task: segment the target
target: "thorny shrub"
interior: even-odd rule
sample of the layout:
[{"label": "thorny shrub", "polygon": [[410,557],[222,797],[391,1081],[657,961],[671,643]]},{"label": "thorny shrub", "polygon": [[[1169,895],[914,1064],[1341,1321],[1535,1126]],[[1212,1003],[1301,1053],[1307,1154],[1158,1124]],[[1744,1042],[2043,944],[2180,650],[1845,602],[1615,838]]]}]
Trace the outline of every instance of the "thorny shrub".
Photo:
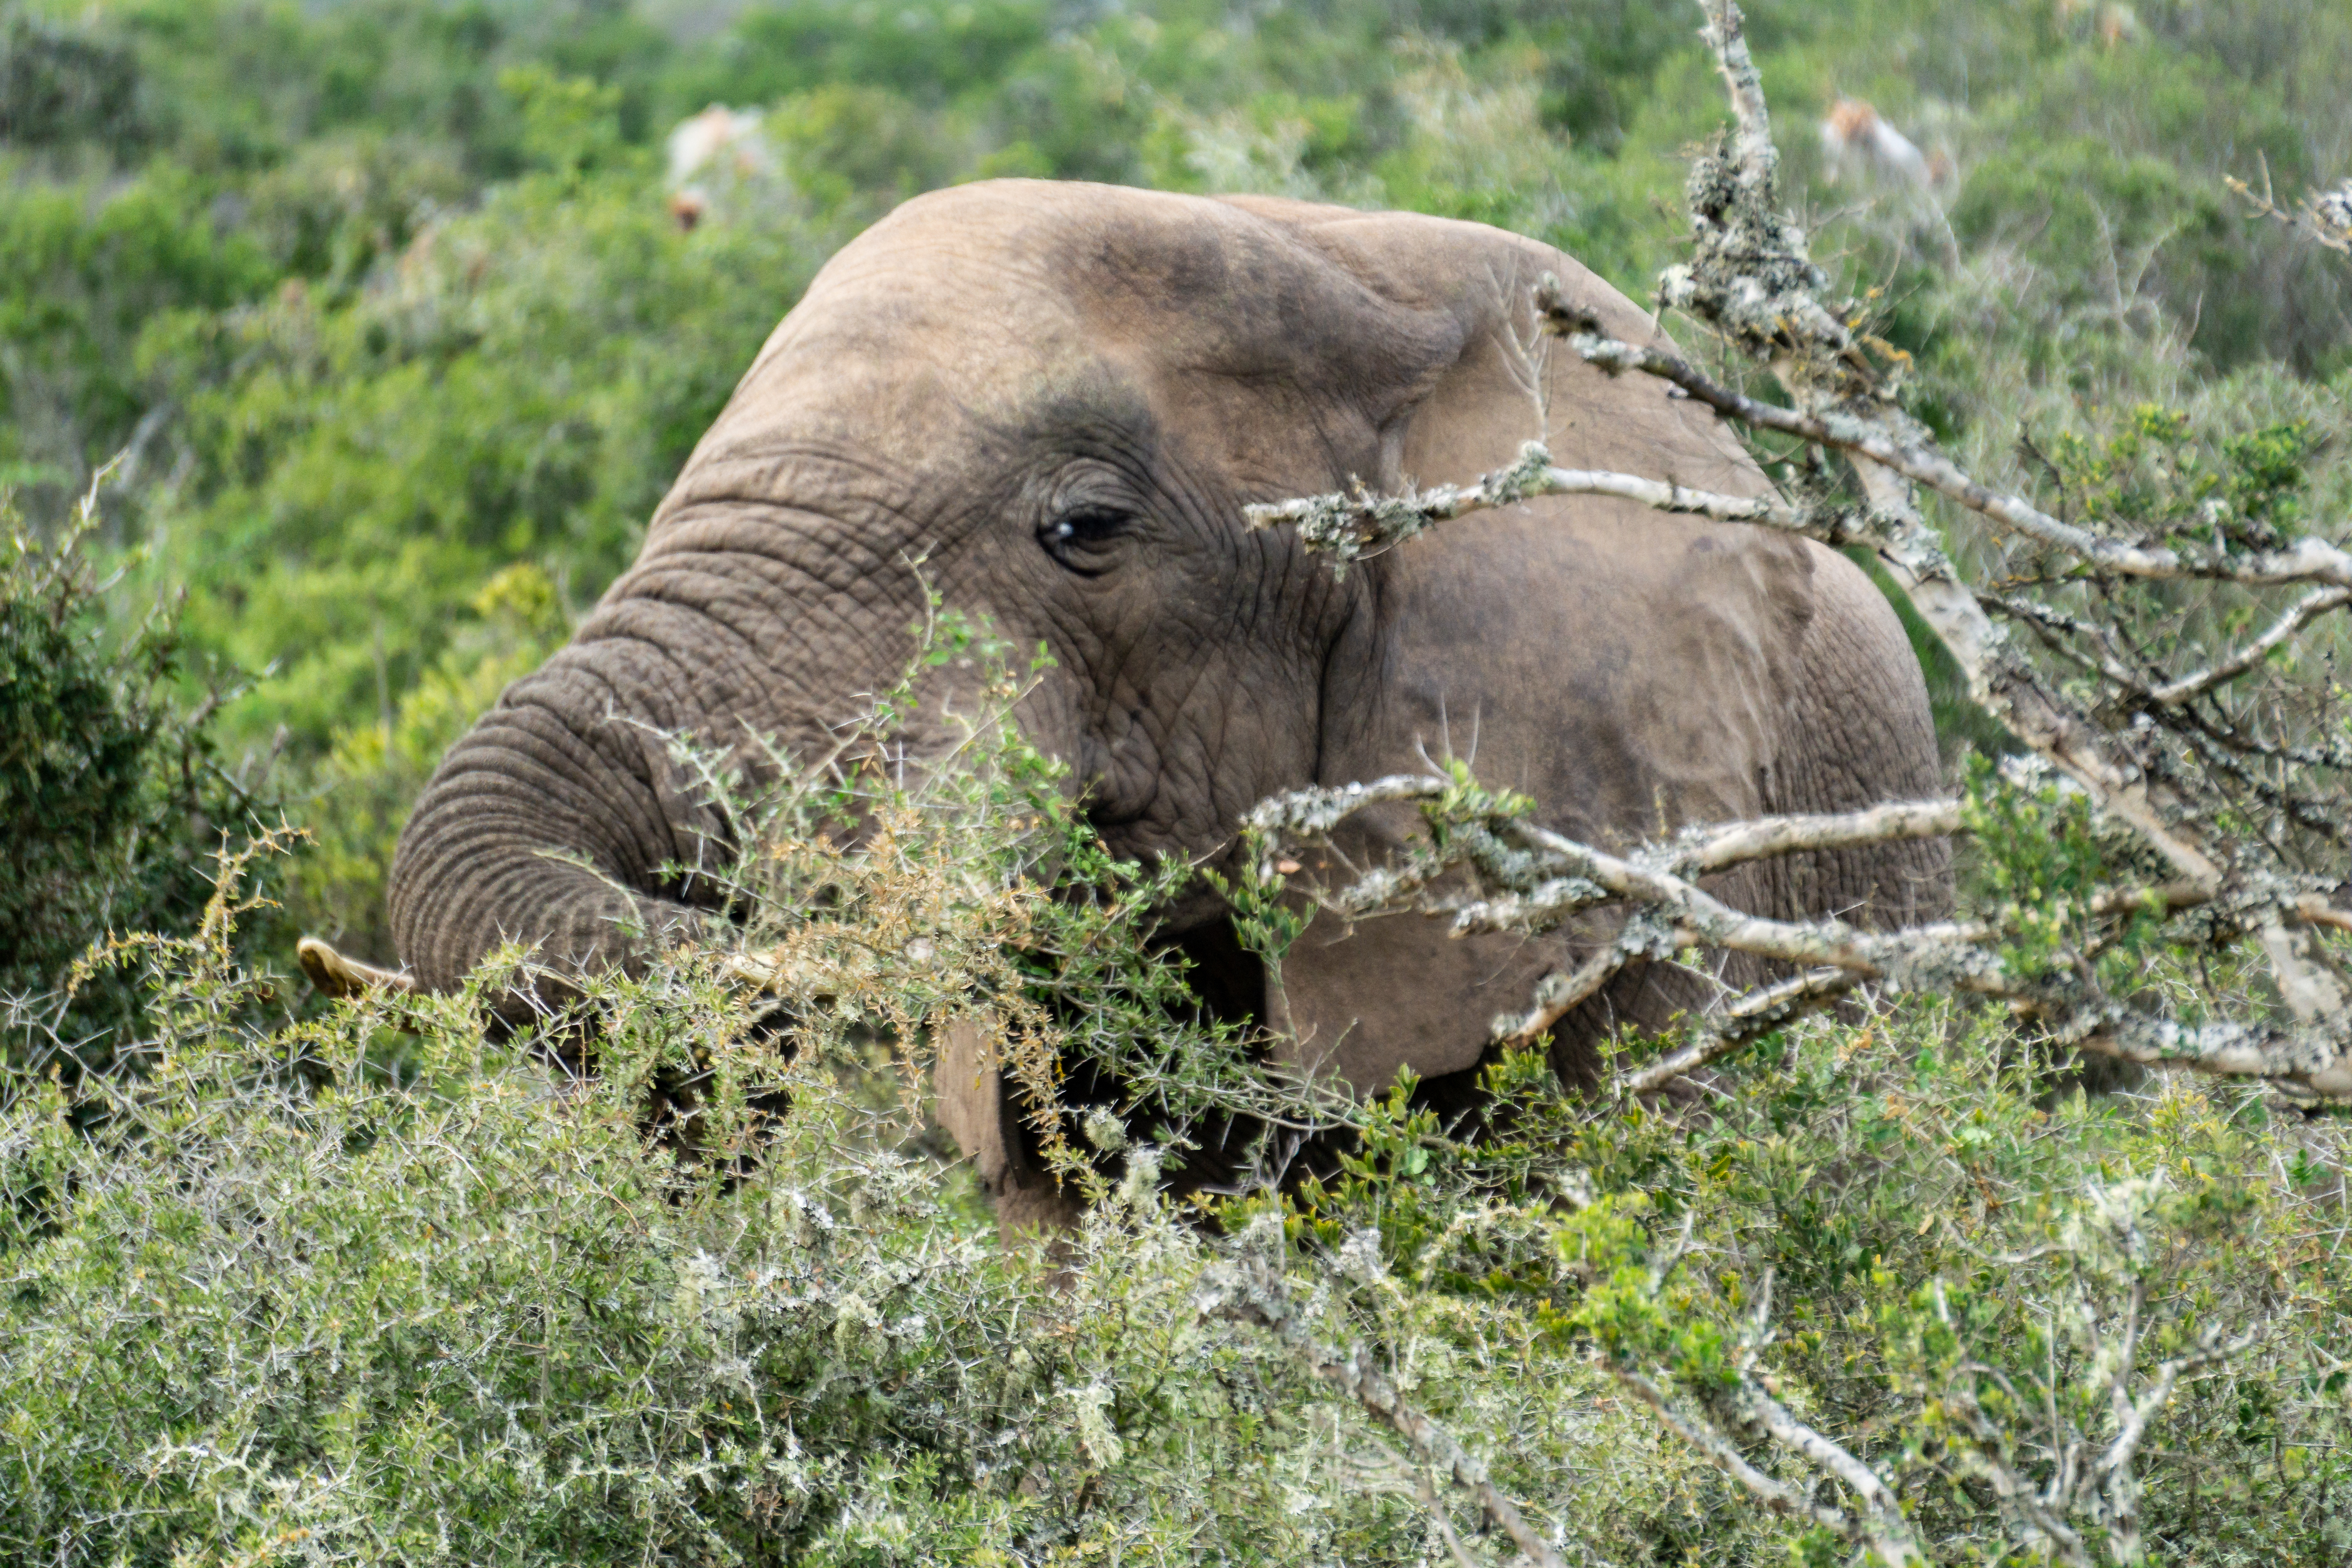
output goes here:
[{"label": "thorny shrub", "polygon": [[[2136,1097],[2053,1096],[1999,1021],[1935,1004],[1802,1023],[1734,1061],[1696,1110],[1575,1102],[1535,1050],[1497,1058],[1476,1124],[1443,1125],[1410,1085],[1356,1107],[1253,1075],[1247,1035],[1188,1005],[1180,959],[1154,946],[1151,911],[1182,873],[1116,864],[1091,840],[1058,773],[1002,721],[1022,685],[984,637],[942,616],[927,654],[981,694],[952,763],[902,777],[887,739],[916,708],[910,679],[824,760],[767,759],[733,790],[743,849],[723,874],[748,904],[744,943],[593,983],[583,1012],[499,1042],[478,1021],[522,955],[509,952],[455,997],[348,1002],[310,1021],[264,1028],[232,937],[254,906],[251,858],[232,860],[194,936],[115,942],[91,956],[144,975],[153,1070],[128,1080],[13,1074],[0,1123],[0,1556],[120,1562],[1419,1562],[1509,1555],[1422,1467],[1276,1342],[1195,1310],[1203,1271],[1241,1247],[1286,1269],[1322,1341],[1364,1347],[1412,1402],[1468,1444],[1568,1557],[1603,1563],[1842,1562],[1848,1552],[1761,1509],[1629,1397],[1615,1373],[1633,1368],[1728,1421],[1756,1463],[1803,1479],[1736,1416],[1729,1393],[1748,1375],[1889,1475],[1941,1562],[2033,1561],[2035,1537],[1987,1479],[1994,1463],[2036,1481],[2111,1421],[2107,1384],[2209,1339],[2238,1348],[2173,1391],[2137,1466],[2148,1561],[2340,1563],[2349,1518],[2341,1123],[2272,1118],[2250,1090],[2169,1079]],[[999,1244],[975,1187],[920,1115],[933,1034],[958,1017],[994,1029],[1039,1125],[1096,1201],[1085,1228],[1051,1255]],[[1329,1174],[1181,1205],[1158,1182],[1201,1117],[1249,1112],[1338,1141]],[[657,1136],[646,1113],[651,1086],[693,1079],[697,1138]],[[1081,1119],[1056,1089],[1084,1063],[1115,1068],[1126,1097]],[[589,1033],[599,1071],[574,1079],[550,1063],[557,1030]]]}]

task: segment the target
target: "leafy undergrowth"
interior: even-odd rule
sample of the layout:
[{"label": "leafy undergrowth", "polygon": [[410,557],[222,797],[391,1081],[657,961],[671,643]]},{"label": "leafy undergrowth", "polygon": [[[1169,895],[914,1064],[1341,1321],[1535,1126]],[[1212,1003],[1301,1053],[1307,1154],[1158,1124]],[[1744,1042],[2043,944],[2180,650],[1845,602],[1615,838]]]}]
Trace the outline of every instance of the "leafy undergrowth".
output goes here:
[{"label": "leafy undergrowth", "polygon": [[[118,1090],[94,1135],[76,1132],[61,1093],[20,1079],[0,1131],[7,1200],[0,1364],[1,1556],[94,1561],[725,1562],[1417,1560],[1425,1529],[1410,1489],[1367,1487],[1350,1466],[1357,1443],[1275,1347],[1199,1321],[1190,1300],[1219,1244],[1170,1210],[1139,1159],[1062,1257],[1003,1249],[966,1173],[933,1156],[898,1101],[859,1071],[784,1067],[751,1023],[755,1003],[691,967],[598,992],[606,1050],[593,1079],[567,1081],[523,1043],[486,1044],[469,994],[406,1009],[418,1034],[390,1050],[384,1011],[358,1006],[274,1035],[216,1027],[252,982],[225,962],[225,907],[204,941],[153,950],[161,1054],[147,1078]],[[1629,1519],[1676,1514],[1692,1479],[1638,1419],[1570,1395],[1520,1412],[1511,1435],[1583,1473],[1646,1457],[1604,1489]],[[789,1087],[791,1113],[761,1121],[756,1159],[688,1157],[644,1130],[645,1087],[665,1052],[710,1065],[705,1111],[714,1125],[753,1121],[736,1084]],[[1571,1356],[1494,1342],[1464,1392],[1529,1380],[1591,1384]]]},{"label": "leafy undergrowth", "polygon": [[[96,1562],[1408,1563],[1511,1560],[1505,1539],[1273,1336],[1200,1311],[1202,1273],[1244,1249],[1277,1265],[1324,1344],[1363,1347],[1412,1401],[1468,1446],[1571,1563],[1857,1562],[1806,1520],[1771,1515],[1630,1394],[1629,1373],[1726,1432],[1754,1464],[1832,1503],[1839,1490],[1738,1417],[1744,1375],[1889,1477],[1938,1562],[2037,1562],[2042,1547],[1988,1479],[1987,1454],[2030,1480],[2113,1439],[2113,1386],[2144,1392],[2162,1361],[2209,1342],[2229,1351],[2160,1400],[2135,1464],[2147,1562],[2338,1564],[2350,1553],[2343,1123],[2274,1117],[2246,1091],[2181,1079],[2102,1099],[2063,1090],[2005,1025],[1926,1003],[1796,1026],[1733,1064],[1696,1108],[1597,1107],[1567,1100],[1538,1052],[1496,1061],[1484,1126],[1444,1128],[1402,1089],[1360,1108],[1260,1090],[1272,1119],[1320,1115],[1350,1152],[1328,1179],[1207,1203],[1164,1194],[1187,1106],[1232,1111],[1246,1044],[1168,1005],[1169,961],[1149,952],[1150,877],[1078,858],[1049,770],[1012,746],[891,801],[835,788],[793,794],[751,864],[831,890],[763,934],[799,979],[761,994],[705,953],[598,986],[562,1044],[588,1046],[596,1071],[578,1079],[551,1061],[553,1030],[493,1041],[478,1020],[512,961],[454,998],[354,1005],[274,1031],[234,947],[238,866],[194,938],[119,942],[100,956],[147,976],[145,1073],[75,1086],[18,1069],[0,1124],[0,1558]],[[1124,1121],[1060,1115],[1093,1218],[1054,1253],[1000,1245],[980,1194],[920,1113],[929,1037],[961,1015],[1019,1050],[1160,1065]],[[1049,860],[1096,883],[1094,900],[1017,892]],[[809,828],[863,812],[860,855]]]}]

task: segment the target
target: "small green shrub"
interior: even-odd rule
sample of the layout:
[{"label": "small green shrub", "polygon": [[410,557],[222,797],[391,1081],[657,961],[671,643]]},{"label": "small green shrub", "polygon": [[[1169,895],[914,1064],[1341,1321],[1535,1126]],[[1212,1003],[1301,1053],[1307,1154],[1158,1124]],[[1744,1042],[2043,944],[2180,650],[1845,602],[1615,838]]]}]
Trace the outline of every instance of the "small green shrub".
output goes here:
[{"label": "small green shrub", "polygon": [[[0,564],[0,840],[7,844],[8,869],[0,879],[0,1000],[16,1002],[5,1050],[13,1058],[58,1061],[69,1073],[110,1061],[137,1024],[138,990],[104,973],[68,989],[68,973],[89,946],[116,932],[188,928],[209,897],[223,835],[256,832],[268,804],[215,763],[209,723],[215,700],[187,710],[177,702],[173,682],[184,672],[184,654],[171,609],[159,607],[125,633],[108,624],[101,595],[80,549],[96,508],[93,489],[76,528],[48,546],[23,534],[12,506],[0,498],[0,524],[8,533]],[[248,935],[268,941],[281,929],[262,919]]]},{"label": "small green shrub", "polygon": [[[2052,1097],[2000,1018],[1926,1003],[1769,1036],[1681,1110],[1573,1100],[1537,1050],[1504,1054],[1472,1121],[1446,1125],[1405,1085],[1359,1106],[1257,1075],[1248,1037],[1189,1006],[1179,961],[1154,946],[1150,910],[1185,875],[1106,859],[1050,765],[1003,722],[1023,685],[984,635],[941,614],[923,663],[835,757],[706,773],[744,836],[730,878],[750,917],[739,952],[680,952],[640,979],[595,981],[582,1010],[498,1044],[478,1022],[520,953],[445,999],[378,998],[273,1028],[234,946],[255,862],[232,860],[194,935],[117,941],[100,957],[142,977],[149,1075],[72,1085],[14,1069],[0,1110],[0,1553],[114,1562],[1363,1563],[1503,1560],[1467,1507],[1281,1342],[1200,1310],[1206,1272],[1241,1250],[1286,1276],[1318,1341],[1353,1348],[1469,1447],[1570,1559],[1608,1563],[1838,1562],[1806,1521],[1774,1517],[1654,1418],[1628,1376],[1726,1426],[1754,1463],[1807,1488],[1804,1469],[1738,1419],[1750,1381],[1888,1474],[1940,1563],[2014,1562],[2033,1544],[1988,1479],[1987,1454],[2040,1484],[2068,1444],[2108,1440],[2113,1382],[2144,1391],[2163,1360],[2209,1343],[2230,1351],[2170,1390],[2137,1468],[2150,1563],[2339,1563],[2347,1506],[2345,1264],[2326,1243],[2346,1194],[2343,1122],[2273,1118],[2251,1091],[2169,1079],[2144,1098]],[[961,1023],[994,1042],[1052,1158],[1093,1200],[1086,1227],[1048,1252],[999,1244],[972,1181],[921,1115],[939,1030]],[[1160,1184],[1208,1116],[1319,1128],[1335,1142],[1328,1176],[1174,1203]],[[912,720],[965,726],[956,765],[902,781],[878,742]],[[1108,1104],[1063,1100],[1090,1066],[1124,1087]],[[2053,804],[2030,793],[2004,804],[2021,845]]]},{"label": "small green shrub", "polygon": [[[1450,1304],[1455,1323],[1653,1377],[1738,1436],[1749,1459],[1805,1489],[1804,1473],[1739,1414],[1736,1368],[1891,1478],[1937,1563],[2032,1562],[2034,1538],[2001,1503],[1971,1421],[1988,1410],[2003,1462],[2045,1485],[2071,1442],[2096,1452],[2116,1432],[2108,1375],[2120,1363],[2137,1393],[2160,1362],[2208,1342],[2244,1345],[2164,1403],[2138,1473],[2149,1563],[2332,1563],[2352,1544],[2352,1467],[2341,1461],[2347,1385],[2332,1347],[2347,1327],[2347,1279],[2316,1240],[2343,1198],[2344,1124],[2272,1120],[2252,1095],[2176,1078],[2142,1098],[2050,1094],[2002,1022],[1930,1006],[1885,1013],[1864,1025],[1815,1021],[1763,1044],[1698,1114],[1591,1117],[1563,1100],[1535,1052],[1508,1057],[1487,1074],[1498,1100],[1477,1142],[1451,1142],[1400,1092],[1377,1108],[1341,1178],[1254,1205],[1278,1214],[1301,1249],[1342,1261],[1376,1236],[1381,1283],[1352,1294],[1387,1330],[1391,1354]],[[1657,1543],[1696,1563],[1762,1561],[1761,1542],[1777,1539],[1801,1560],[1808,1534],[1730,1487],[1697,1493],[1703,1517],[1654,1522]],[[2090,1561],[2126,1562],[2109,1541]]]},{"label": "small green shrub", "polygon": [[[967,1174],[940,1159],[919,1115],[929,1032],[961,1016],[996,1030],[1046,1118],[1065,1051],[1132,1052],[1168,1067],[1171,1047],[1217,1042],[1171,1000],[1171,962],[1148,950],[1154,880],[1094,855],[1063,881],[1106,896],[1058,899],[1031,873],[1080,843],[1054,771],[999,729],[980,727],[965,770],[940,772],[908,793],[858,754],[775,784],[738,878],[826,895],[772,910],[749,949],[772,984],[746,988],[716,954],[684,952],[641,981],[598,982],[582,1013],[502,1046],[486,1043],[477,1009],[508,977],[496,963],[457,997],[361,1004],[275,1030],[251,1022],[259,979],[238,967],[231,942],[249,864],[232,862],[196,935],[117,942],[106,956],[145,976],[154,1071],[69,1091],[34,1072],[11,1076],[0,1112],[0,1445],[16,1483],[0,1499],[0,1556],[39,1550],[121,1562],[674,1560],[792,1563],[1417,1560],[1429,1525],[1406,1478],[1358,1484],[1356,1454],[1279,1349],[1198,1319],[1191,1298],[1221,1245],[1160,1194],[1165,1151],[1124,1144],[1097,1118],[1095,1160],[1064,1164],[1097,1199],[1087,1229],[1051,1257],[1000,1247]],[[1601,1470],[1609,1440],[1654,1445],[1637,1420],[1552,1405],[1544,1447]],[[1687,1461],[1613,1481],[1627,1518],[1654,1515]],[[1232,1077],[1178,1058],[1150,1101],[1231,1092]],[[649,1092],[693,1114],[692,1137],[648,1136]],[[572,1081],[546,1059],[585,1043],[597,1070]],[[860,837],[855,856],[806,835],[830,826]]]}]

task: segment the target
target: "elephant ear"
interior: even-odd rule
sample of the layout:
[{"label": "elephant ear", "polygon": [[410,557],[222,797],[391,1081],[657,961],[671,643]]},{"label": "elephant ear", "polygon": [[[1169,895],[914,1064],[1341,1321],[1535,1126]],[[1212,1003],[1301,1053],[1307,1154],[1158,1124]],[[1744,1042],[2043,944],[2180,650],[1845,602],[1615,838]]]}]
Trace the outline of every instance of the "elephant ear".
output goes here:
[{"label": "elephant ear", "polygon": [[[1686,823],[1866,801],[1883,787],[1933,789],[1935,752],[1916,665],[1893,615],[1857,568],[1821,547],[1763,531],[1663,515],[1613,497],[1549,497],[1449,522],[1371,562],[1370,622],[1326,684],[1318,783],[1334,784],[1423,770],[1450,755],[1469,760],[1482,782],[1532,795],[1546,824],[1584,840],[1625,845]],[[1345,215],[1286,203],[1252,204],[1407,311],[1451,310],[1463,324],[1461,353],[1396,417],[1384,444],[1395,466],[1384,484],[1465,481],[1515,460],[1524,441],[1541,437],[1558,466],[1631,472],[1741,496],[1769,488],[1754,461],[1706,409],[1644,376],[1606,377],[1536,328],[1533,289],[1546,272],[1619,339],[1643,343],[1660,336],[1644,311],[1559,251],[1479,226],[1399,215]],[[1540,939],[1497,936],[1450,941],[1442,922],[1403,915],[1345,925],[1320,914],[1283,961],[1271,1009],[1306,1065],[1373,1090],[1407,1067],[1427,1079],[1475,1067],[1500,1015],[1525,1012],[1535,982],[1611,934],[1604,924]],[[1627,1014],[1654,1026],[1705,994],[1691,980],[1655,965],[1563,1022],[1554,1059],[1571,1079],[1598,1070],[1589,1042]],[[1354,824],[1341,860],[1307,872],[1333,879],[1395,851],[1416,823],[1412,808],[1393,808]],[[1799,734],[1816,689],[1843,679],[1888,714],[1878,739],[1841,720]],[[1823,611],[1838,626],[1833,646],[1809,631]]]},{"label": "elephant ear", "polygon": [[[1279,198],[1239,196],[1221,199],[1279,226],[1345,279],[1328,296],[1367,332],[1379,321],[1355,305],[1359,288],[1386,304],[1392,327],[1423,352],[1388,356],[1400,383],[1391,452],[1403,477],[1426,484],[1462,479],[1515,461],[1525,440],[1544,438],[1559,466],[1647,471],[1671,468],[1686,482],[1734,494],[1762,493],[1769,485],[1736,437],[1707,411],[1648,376],[1605,376],[1538,329],[1533,296],[1546,274],[1557,279],[1563,298],[1594,311],[1607,334],[1635,343],[1668,342],[1644,310],[1576,259],[1549,246],[1486,226],[1403,213],[1368,213]],[[1549,498],[1529,507],[1566,505],[1648,516],[1646,510],[1613,498]],[[1368,369],[1382,362],[1366,352],[1349,366]],[[1372,388],[1355,394],[1367,404],[1384,402]],[[1450,354],[1449,364],[1429,364],[1431,351]]]}]

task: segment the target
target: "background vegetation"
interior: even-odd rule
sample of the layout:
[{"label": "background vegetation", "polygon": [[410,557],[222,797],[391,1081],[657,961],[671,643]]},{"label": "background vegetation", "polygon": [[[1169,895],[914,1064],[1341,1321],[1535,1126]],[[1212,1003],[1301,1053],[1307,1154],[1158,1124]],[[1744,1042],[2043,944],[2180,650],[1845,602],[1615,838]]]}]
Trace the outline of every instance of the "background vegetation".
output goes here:
[{"label": "background vegetation", "polygon": [[[1104,1198],[1087,1236],[1054,1264],[997,1248],[973,1196],[889,1085],[971,988],[896,971],[825,999],[781,1124],[757,1114],[782,1070],[740,992],[691,967],[610,991],[597,1079],[562,1085],[526,1040],[485,1044],[460,998],[409,1017],[321,1005],[279,977],[292,925],[387,959],[381,879],[405,807],[446,745],[592,603],[761,340],[832,249],[908,193],[999,173],[1292,194],[1469,216],[1540,235],[1642,299],[1682,237],[1685,149],[1724,118],[1693,17],[1675,6],[1349,0],[1308,5],[250,3],[13,3],[0,27],[0,484],[13,495],[0,620],[0,969],[11,1062],[0,1122],[0,1554],[98,1560],[1419,1562],[1508,1553],[1276,1341],[1193,1310],[1204,1270],[1250,1250],[1286,1269],[1321,1340],[1357,1344],[1480,1453],[1550,1537],[1600,1563],[1834,1563],[1850,1554],[1801,1520],[1769,1517],[1630,1398],[1610,1358],[1666,1365],[1697,1398],[1750,1346],[1791,1405],[1890,1471],[1944,1561],[2034,1560],[1957,1439],[1956,1369],[1992,1364],[2018,1393],[2004,1431],[2096,1429],[2121,1303],[2146,1304],[2145,1366],[2214,1326],[2258,1343],[2179,1393],[2141,1465],[2151,1555],[2166,1563],[2340,1563],[2352,1553],[2341,1124],[2275,1115],[2253,1091],[2174,1081],[2108,1100],[2057,1092],[1999,1023],[1936,1008],[1789,1030],[1735,1065],[1709,1117],[1584,1117],[1530,1055],[1496,1063],[1497,1123],[1473,1144],[1395,1099],[1334,1116],[1358,1141],[1328,1182],[1202,1214],[1171,1206],[1149,1178],[1192,1125],[1252,1091],[1209,1070],[1152,1089],[1163,1153],[1068,1129]],[[2239,472],[2287,450],[2270,489],[2323,518],[2352,499],[2352,268],[2242,214],[2222,175],[2301,191],[2352,173],[2352,15],[2338,5],[1792,0],[1754,6],[1750,28],[1824,259],[1878,299],[1936,433],[1985,478],[2045,476],[2021,426],[2091,506],[2130,505],[2143,404],[2176,410]],[[1051,815],[1036,760],[1002,754],[961,793],[907,803],[907,866],[977,856],[994,869],[979,904],[883,877],[811,953],[914,906],[983,955],[1048,941],[1013,889],[1043,854],[1130,889]],[[1049,1055],[1078,1017],[1120,1062],[1232,1063],[1234,1047],[1188,1021],[1139,928],[1118,927],[1078,970],[986,971]],[[1805,129],[1843,93],[1864,97],[1949,168],[1931,195],[1830,176]],[[701,223],[673,219],[663,139],[712,101],[761,110],[767,163],[714,182]],[[1979,809],[2014,826],[1981,868],[1982,897],[2041,889],[2033,803],[1977,769]],[[645,1132],[651,1088],[706,1075],[698,1156]],[[209,911],[210,851],[287,815],[315,844],[240,864]],[[1951,747],[2002,745],[1942,670],[1938,711]],[[2191,993],[2211,976],[2153,954],[2147,983]],[[148,1071],[76,1079],[117,1054]]]},{"label": "background vegetation", "polygon": [[[1674,7],[1390,0],[1089,8],[1035,0],[731,5],[163,0],[68,5],[10,1],[0,32],[0,471],[35,538],[55,538],[100,462],[124,452],[90,542],[125,625],[175,595],[183,698],[234,685],[211,729],[224,762],[320,832],[323,849],[295,870],[301,920],[383,957],[380,868],[407,801],[439,752],[507,679],[542,655],[634,552],[638,529],[762,337],[834,247],[908,193],[995,173],[1281,192],[1480,218],[1544,237],[1642,298],[1680,236],[1683,152],[1721,112],[1690,21]],[[2144,5],[1761,4],[1750,22],[1801,193],[1829,216],[1822,245],[1890,303],[1890,337],[1924,356],[1925,407],[1979,472],[2001,472],[2023,417],[2050,437],[2090,407],[2205,402],[2250,426],[2310,420],[2332,474],[2343,416],[2330,386],[2352,360],[2352,283],[2333,258],[2242,214],[2220,181],[2267,170],[2289,192],[2352,165],[2352,16],[2319,2]],[[1934,199],[1825,177],[1807,125],[1841,93],[1865,97],[1951,170]],[[767,172],[720,183],[708,221],[682,233],[664,204],[668,129],[712,101],[762,110]]]},{"label": "background vegetation", "polygon": [[[564,1074],[583,1037],[564,1024],[488,1040],[478,1013],[509,957],[456,997],[345,1002],[298,1024],[236,951],[259,861],[236,859],[193,932],[111,942],[91,957],[143,986],[146,1072],[82,1079],[11,1070],[0,1121],[0,1556],[130,1563],[1502,1563],[1512,1552],[1412,1448],[1331,1389],[1318,1367],[1346,1352],[1471,1447],[1564,1561],[1610,1564],[1870,1563],[1823,1528],[1769,1510],[1652,1415],[1636,1368],[1806,1490],[1734,1404],[1747,1377],[1889,1476],[1936,1563],[2031,1563],[2046,1555],[1987,1479],[1988,1453],[2035,1480],[2113,1432],[2112,1387],[2144,1397],[2167,1360],[2220,1346],[2230,1353],[2162,1395],[2127,1482],[2147,1552],[2095,1531],[2086,1563],[2336,1564],[2352,1547],[2344,1121],[2274,1114],[2252,1090],[2180,1077],[2128,1098],[2062,1090],[2001,1018],[1931,1004],[1780,1030],[1738,1062],[1705,1111],[1580,1103],[1536,1048],[1500,1055],[1476,1125],[1442,1125],[1403,1086],[1369,1105],[1319,1104],[1255,1076],[1233,1034],[1196,1018],[1150,940],[1150,877],[1104,860],[1043,759],[984,721],[964,768],[900,794],[875,771],[800,776],[739,810],[757,829],[738,876],[765,897],[756,935],[792,976],[774,995],[727,980],[710,953],[591,988],[592,1077]],[[920,1111],[932,1040],[957,1022],[999,1035],[1034,1103],[1052,1104],[1054,1060],[1106,1059],[1139,1085],[1118,1115],[1050,1110],[1090,1218],[1053,1250],[1001,1245],[966,1168],[945,1160]],[[1321,1179],[1178,1200],[1160,1183],[1234,1110],[1343,1135]],[[1237,1268],[1275,1282],[1306,1351],[1220,1310]],[[869,854],[844,861],[820,836],[869,814],[882,824]],[[2053,835],[2022,829],[1992,853],[2024,876]],[[55,1047],[42,1013],[16,1009],[13,1045]],[[1035,874],[1056,863],[1105,897],[1066,900]],[[2001,804],[2022,822],[2062,806],[2012,793]]]}]

